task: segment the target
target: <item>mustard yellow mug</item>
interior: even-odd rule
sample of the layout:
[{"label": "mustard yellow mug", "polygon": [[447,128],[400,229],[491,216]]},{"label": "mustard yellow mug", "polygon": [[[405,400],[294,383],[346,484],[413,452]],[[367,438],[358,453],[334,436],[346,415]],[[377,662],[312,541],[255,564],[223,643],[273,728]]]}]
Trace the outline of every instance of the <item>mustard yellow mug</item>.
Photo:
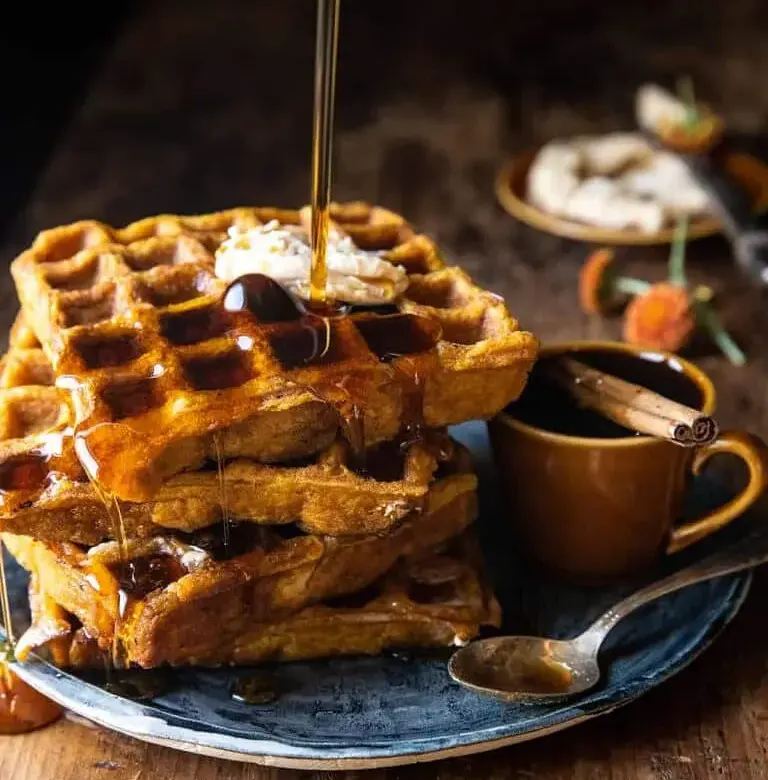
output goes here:
[{"label": "mustard yellow mug", "polygon": [[[492,446],[516,531],[528,553],[546,566],[582,580],[597,580],[634,571],[654,561],[660,554],[676,552],[725,526],[757,501],[768,485],[768,448],[759,438],[744,431],[723,431],[712,444],[694,449],[633,433],[577,405],[567,394],[546,380],[546,363],[565,353],[576,354],[581,361],[712,415],[715,409],[715,390],[709,378],[696,366],[678,356],[650,351],[617,342],[583,341],[545,347],[521,398],[488,423]],[[725,504],[697,519],[681,522],[683,505],[691,480],[714,455],[731,454],[743,460],[748,472],[747,487]]]}]

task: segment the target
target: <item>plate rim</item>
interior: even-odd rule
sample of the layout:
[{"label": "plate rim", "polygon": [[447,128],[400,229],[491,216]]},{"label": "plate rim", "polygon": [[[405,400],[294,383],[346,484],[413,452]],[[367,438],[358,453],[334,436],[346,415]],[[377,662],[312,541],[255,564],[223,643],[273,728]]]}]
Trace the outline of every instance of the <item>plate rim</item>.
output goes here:
[{"label": "plate rim", "polygon": [[[705,635],[694,648],[643,689],[597,705],[587,712],[518,734],[470,741],[461,745],[430,750],[362,756],[304,757],[234,750],[201,743],[195,739],[202,732],[164,722],[165,729],[178,730],[187,738],[161,737],[128,728],[131,720],[144,721],[146,717],[121,716],[122,727],[94,716],[92,710],[78,700],[65,695],[47,681],[47,677],[65,676],[71,678],[76,686],[90,686],[102,696],[113,697],[99,688],[55,668],[46,662],[40,661],[48,671],[42,677],[37,673],[38,663],[12,663],[12,668],[26,682],[67,709],[104,728],[138,740],[198,755],[277,768],[319,770],[355,770],[392,767],[415,763],[422,763],[486,752],[544,737],[609,713],[636,700],[683,670],[704,653],[717,639],[740,611],[751,588],[753,576],[751,571],[727,576],[733,582],[733,591],[728,595],[728,611],[713,618]],[[273,739],[263,741],[272,746],[290,747],[287,743]],[[368,751],[373,754],[387,749],[380,747],[369,747]],[[133,702],[123,702],[128,709],[140,706]],[[225,735],[227,742],[238,741],[242,739]],[[308,752],[317,749],[304,747]]]}]

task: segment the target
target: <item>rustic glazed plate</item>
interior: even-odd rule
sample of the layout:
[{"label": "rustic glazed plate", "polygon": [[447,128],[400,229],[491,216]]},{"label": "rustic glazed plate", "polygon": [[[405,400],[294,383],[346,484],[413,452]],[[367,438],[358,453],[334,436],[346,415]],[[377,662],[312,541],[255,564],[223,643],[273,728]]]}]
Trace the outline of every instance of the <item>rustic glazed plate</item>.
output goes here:
[{"label": "rustic glazed plate", "polygon": [[[674,227],[669,227],[653,233],[646,233],[636,230],[621,230],[601,228],[555,216],[530,203],[526,198],[526,187],[529,170],[539,149],[523,153],[513,158],[504,165],[497,176],[495,188],[499,202],[508,213],[523,222],[539,230],[567,238],[586,242],[617,246],[622,245],[662,245],[671,243],[674,237]],[[750,155],[733,152],[725,157],[726,168],[745,186],[752,195],[757,209],[765,208],[768,203],[768,167]],[[692,240],[707,237],[718,233],[722,230],[719,221],[713,217],[703,216],[690,222],[687,239]]]},{"label": "rustic glazed plate", "polygon": [[[14,666],[17,673],[33,686],[81,716],[123,734],[186,751],[277,766],[320,769],[381,767],[455,756],[484,751],[549,734],[611,710],[638,697],[680,670],[705,648],[737,612],[749,588],[750,575],[736,575],[704,583],[659,600],[626,620],[612,633],[601,659],[604,677],[598,688],[576,699],[550,706],[505,703],[482,697],[453,683],[446,672],[446,657],[400,654],[377,658],[356,658],[265,666],[260,669],[279,696],[269,704],[249,705],[231,699],[231,685],[243,670],[179,670],[173,674],[169,691],[150,702],[141,703],[116,696],[103,690],[103,679],[74,677],[38,660]],[[485,425],[473,423],[457,427],[453,433],[473,450],[481,478],[481,517],[479,526],[509,631],[565,637],[576,634],[605,608],[637,585],[631,582],[606,589],[581,589],[552,582],[514,559],[511,545],[506,545],[507,520],[503,504],[497,500]],[[25,624],[25,574],[14,564],[9,584],[19,630]],[[711,482],[698,480],[698,507],[716,502]],[[669,565],[681,565],[691,558],[689,554]]]}]

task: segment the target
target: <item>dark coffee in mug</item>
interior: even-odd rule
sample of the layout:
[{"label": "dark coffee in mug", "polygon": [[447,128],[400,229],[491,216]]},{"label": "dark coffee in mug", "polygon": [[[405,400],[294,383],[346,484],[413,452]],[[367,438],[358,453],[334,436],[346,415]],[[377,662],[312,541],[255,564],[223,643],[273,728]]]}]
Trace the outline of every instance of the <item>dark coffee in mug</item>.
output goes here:
[{"label": "dark coffee in mug", "polygon": [[[505,411],[520,421],[543,430],[566,435],[590,438],[618,438],[640,435],[584,407],[547,375],[547,370],[561,355],[541,358],[534,367],[522,397]],[[644,353],[642,357],[617,352],[577,351],[572,355],[581,362],[603,372],[650,389],[674,401],[696,409],[701,408],[703,398],[697,385],[686,376],[681,365],[677,361],[652,352]]]}]

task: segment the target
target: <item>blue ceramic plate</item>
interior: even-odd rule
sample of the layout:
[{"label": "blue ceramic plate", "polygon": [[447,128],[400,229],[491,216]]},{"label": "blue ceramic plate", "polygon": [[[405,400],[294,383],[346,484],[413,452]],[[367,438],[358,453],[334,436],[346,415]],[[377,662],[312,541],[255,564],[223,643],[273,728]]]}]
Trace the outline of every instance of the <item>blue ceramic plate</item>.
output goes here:
[{"label": "blue ceramic plate", "polygon": [[[77,714],[106,727],[140,739],[198,753],[281,766],[332,769],[393,765],[482,751],[547,734],[611,710],[634,699],[681,669],[706,647],[737,612],[749,588],[749,575],[737,575],[701,584],[658,601],[631,616],[610,635],[602,660],[604,676],[599,688],[569,702],[548,706],[501,703],[466,690],[449,680],[444,658],[400,655],[375,658],[353,658],[269,666],[279,698],[265,706],[239,703],[230,697],[230,684],[242,671],[176,671],[171,690],[148,703],[138,703],[104,691],[98,680],[87,682],[40,661],[16,665],[16,671],[29,683]],[[458,427],[454,433],[473,450],[481,478],[481,517],[479,526],[509,631],[564,637],[574,634],[638,583],[602,590],[582,590],[557,584],[511,559],[511,547],[504,544],[506,520],[504,507],[495,490],[485,425],[474,423]],[[9,583],[20,629],[25,622],[25,576],[14,564]],[[697,481],[698,507],[715,500],[710,482]],[[667,567],[687,562],[681,556]]]}]

